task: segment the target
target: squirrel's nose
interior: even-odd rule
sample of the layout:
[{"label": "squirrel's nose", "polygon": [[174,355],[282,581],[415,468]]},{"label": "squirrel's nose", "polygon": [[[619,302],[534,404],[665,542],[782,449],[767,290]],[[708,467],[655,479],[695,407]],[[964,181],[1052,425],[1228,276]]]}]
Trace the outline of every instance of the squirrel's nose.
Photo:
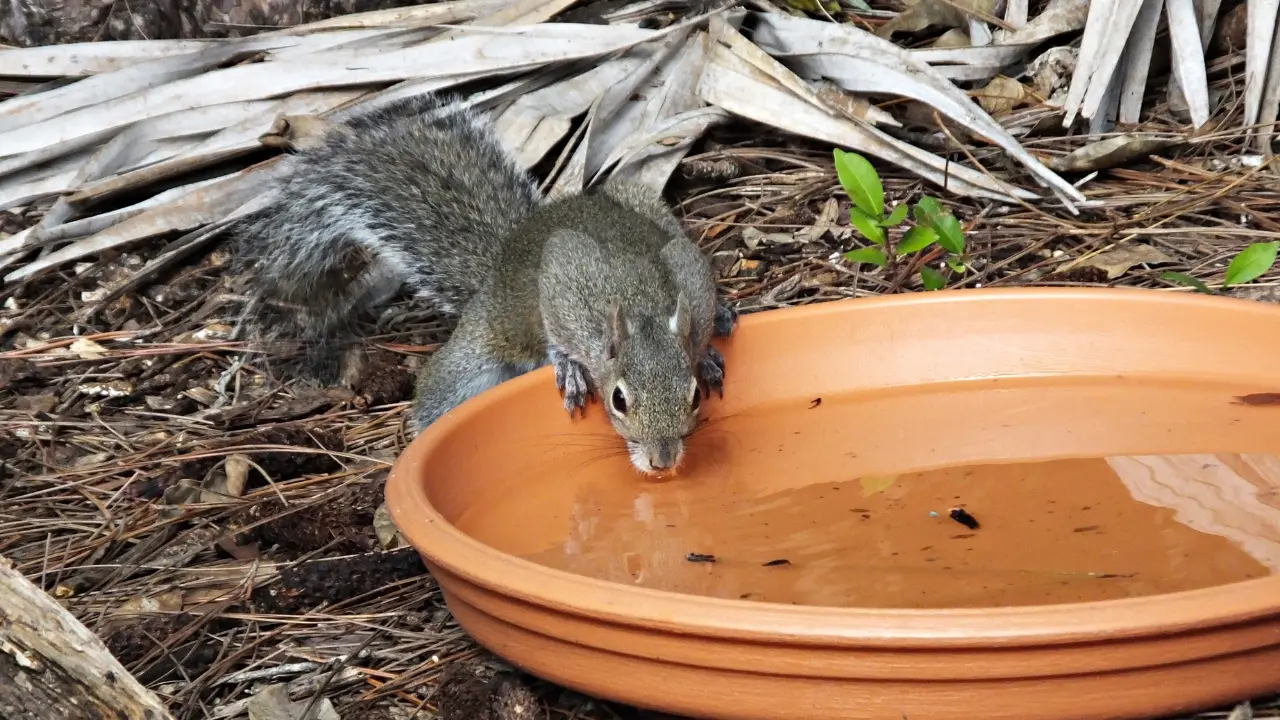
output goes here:
[{"label": "squirrel's nose", "polygon": [[683,441],[678,439],[655,442],[649,449],[648,458],[650,465],[656,470],[667,470],[676,466],[681,458],[683,451]]}]

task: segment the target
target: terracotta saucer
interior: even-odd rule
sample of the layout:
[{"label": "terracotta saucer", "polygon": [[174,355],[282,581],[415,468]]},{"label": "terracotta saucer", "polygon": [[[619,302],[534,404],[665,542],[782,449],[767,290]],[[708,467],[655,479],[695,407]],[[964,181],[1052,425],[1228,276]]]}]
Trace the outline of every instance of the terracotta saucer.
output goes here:
[{"label": "terracotta saucer", "polygon": [[[744,316],[732,338],[719,342],[728,363],[725,394],[704,404],[711,419],[791,412],[882,402],[883,416],[840,431],[850,451],[828,455],[794,455],[775,429],[765,438],[741,430],[730,440],[760,457],[787,457],[789,473],[763,459],[749,482],[723,455],[712,440],[689,442],[690,471],[657,485],[612,455],[586,470],[567,438],[588,437],[597,449],[614,441],[597,402],[583,419],[571,420],[560,405],[550,368],[530,373],[466,403],[417,436],[396,464],[386,487],[390,514],[439,581],[451,612],[479,643],[536,675],[598,697],[686,716],[716,718],[974,718],[1031,720],[1148,717],[1187,712],[1280,691],[1280,577],[1264,570],[1254,579],[1188,590],[1097,601],[994,607],[834,607],[685,594],[566,572],[493,547],[536,549],[571,519],[546,513],[534,493],[557,494],[582,472],[608,475],[609,487],[665,488],[658,495],[719,483],[758,496],[787,493],[839,466],[855,475],[920,472],[933,468],[1065,458],[1251,453],[1263,458],[1280,452],[1280,308],[1237,300],[1139,290],[1020,289],[926,293],[836,302]],[[518,509],[475,537],[464,532],[498,506]],[[1243,504],[1280,508],[1280,489],[1260,486]],[[1266,545],[1280,533],[1264,524],[1251,526]],[[900,410],[893,397],[931,400]],[[1161,523],[1191,511],[1170,505]],[[985,384],[1000,388],[972,401]],[[644,539],[640,554],[658,545]]]}]

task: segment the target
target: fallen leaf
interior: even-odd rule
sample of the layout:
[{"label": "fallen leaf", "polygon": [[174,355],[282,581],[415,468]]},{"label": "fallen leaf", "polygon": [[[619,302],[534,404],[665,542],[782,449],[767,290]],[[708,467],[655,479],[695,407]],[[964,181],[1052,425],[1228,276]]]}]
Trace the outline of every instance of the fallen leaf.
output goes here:
[{"label": "fallen leaf", "polygon": [[1090,0],[1050,0],[1049,4],[1037,16],[1021,27],[1011,31],[1001,31],[996,38],[997,43],[1006,45],[1035,44],[1054,36],[1077,31],[1084,27],[1090,5]]},{"label": "fallen leaf", "polygon": [[860,482],[863,492],[864,497],[874,495],[883,492],[893,486],[898,478],[897,474],[890,476],[869,476],[861,478]]},{"label": "fallen leaf", "polygon": [[213,323],[197,331],[192,334],[193,339],[200,341],[220,341],[230,339],[234,333],[234,328],[229,325],[222,323]]},{"label": "fallen leaf", "polygon": [[182,515],[182,506],[196,502],[201,498],[202,489],[195,481],[189,478],[181,478],[178,482],[165,489],[161,498],[162,507],[158,510],[160,515],[166,519]]},{"label": "fallen leaf", "polygon": [[1095,267],[1105,271],[1109,280],[1113,280],[1124,274],[1135,265],[1145,264],[1149,265],[1176,262],[1178,261],[1154,246],[1141,243],[1129,243],[1072,265],[1072,267]]},{"label": "fallen leaf", "polygon": [[837,282],[838,276],[832,272],[821,272],[806,277],[802,282],[802,288],[827,287]]},{"label": "fallen leaf", "polygon": [[835,198],[828,198],[814,224],[797,232],[794,239],[803,242],[815,242],[819,240],[828,232],[838,228],[839,204]]},{"label": "fallen leaf", "polygon": [[224,465],[226,481],[225,493],[233,497],[242,497],[247,483],[248,473],[252,465],[248,457],[242,454],[231,454],[226,459]]},{"label": "fallen leaf", "polygon": [[899,124],[894,117],[861,96],[848,92],[833,82],[826,80],[819,80],[812,83],[817,97],[822,103],[849,119],[854,121],[861,120],[876,124],[887,124],[895,126]]},{"label": "fallen leaf", "polygon": [[920,0],[881,26],[875,34],[887,39],[897,32],[917,32],[930,27],[940,27],[955,28],[967,27],[969,15],[965,10],[972,10],[989,15],[993,13],[996,4],[995,0],[957,0],[953,2],[945,2],[941,0]]},{"label": "fallen leaf", "polygon": [[91,340],[84,338],[78,338],[69,347],[70,351],[83,359],[95,360],[104,358],[107,353],[107,349],[101,345]]},{"label": "fallen leaf", "polygon": [[37,395],[19,395],[16,401],[16,409],[20,411],[35,414],[51,412],[57,405],[57,396],[53,394],[41,394]]},{"label": "fallen leaf", "polygon": [[1003,75],[994,78],[983,88],[977,90],[973,93],[979,105],[991,115],[1006,113],[1016,108],[1031,104],[1026,88],[1018,81]]},{"label": "fallen leaf", "polygon": [[957,28],[953,28],[948,30],[933,42],[931,46],[939,49],[971,47],[971,41],[968,34],[964,30]]},{"label": "fallen leaf", "polygon": [[796,239],[793,235],[786,233],[765,233],[753,227],[748,227],[743,230],[742,237],[743,244],[750,250],[754,250],[763,245],[781,245],[794,243]]},{"label": "fallen leaf", "polygon": [[170,397],[152,396],[144,396],[144,404],[151,410],[165,412],[173,410],[178,404],[178,400]]},{"label": "fallen leaf", "polygon": [[1142,158],[1173,146],[1180,144],[1179,140],[1133,134],[1124,134],[1086,145],[1062,157],[1049,160],[1047,164],[1052,169],[1059,172],[1090,172],[1119,166],[1138,158]]},{"label": "fallen leaf", "polygon": [[[305,698],[296,702],[290,700],[286,684],[276,684],[266,688],[251,698],[246,709],[250,720],[302,720],[302,714],[310,703],[310,698]],[[342,720],[328,698],[323,698],[315,704],[307,720]]]},{"label": "fallen leaf", "polygon": [[183,595],[181,591],[176,590],[155,595],[136,597],[127,600],[117,611],[125,614],[160,613],[169,613],[181,611],[183,607]]},{"label": "fallen leaf", "polygon": [[1065,102],[1065,94],[1077,63],[1077,50],[1070,47],[1054,47],[1044,52],[1029,63],[1023,75],[1030,79],[1032,88],[1039,97],[1046,98],[1049,104],[1063,104],[1055,100],[1055,96],[1060,96]]},{"label": "fallen leaf", "polygon": [[375,512],[372,524],[381,547],[385,550],[390,550],[408,546],[406,539],[392,520],[385,502],[379,506]]},{"label": "fallen leaf", "polygon": [[117,456],[111,452],[100,452],[89,454],[78,458],[74,461],[74,465],[77,469],[92,467],[110,461]]},{"label": "fallen leaf", "polygon": [[248,545],[240,545],[234,541],[232,537],[224,537],[216,542],[217,547],[221,548],[235,559],[243,561],[255,560],[261,558],[261,551],[258,543],[252,543]]},{"label": "fallen leaf", "polygon": [[739,277],[758,277],[763,271],[763,265],[762,261],[744,258],[735,263],[732,275]]}]

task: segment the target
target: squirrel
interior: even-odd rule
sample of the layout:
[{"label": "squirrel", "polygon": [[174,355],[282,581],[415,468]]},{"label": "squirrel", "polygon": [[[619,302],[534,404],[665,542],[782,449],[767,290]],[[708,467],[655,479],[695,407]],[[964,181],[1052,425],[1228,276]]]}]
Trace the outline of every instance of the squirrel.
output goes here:
[{"label": "squirrel", "polygon": [[[614,178],[591,190],[553,199],[543,198],[535,179],[505,151],[485,114],[459,106],[457,96],[429,94],[399,100],[334,121],[318,141],[284,158],[290,163],[269,204],[232,226],[242,271],[249,277],[247,317],[268,334],[295,333],[315,348],[309,358],[313,375],[332,383],[340,373],[334,349],[350,339],[357,315],[390,298],[404,283],[442,315],[458,319],[451,337],[428,358],[418,377],[410,425],[416,434],[462,402],[505,381],[550,363],[566,411],[585,411],[588,398],[599,397],[634,466],[646,474],[674,469],[683,459],[685,442],[696,427],[702,397],[723,391],[724,359],[709,340],[732,333],[738,314],[718,297],[709,261],[689,238],[659,193]],[[367,267],[351,270],[362,255]]]}]

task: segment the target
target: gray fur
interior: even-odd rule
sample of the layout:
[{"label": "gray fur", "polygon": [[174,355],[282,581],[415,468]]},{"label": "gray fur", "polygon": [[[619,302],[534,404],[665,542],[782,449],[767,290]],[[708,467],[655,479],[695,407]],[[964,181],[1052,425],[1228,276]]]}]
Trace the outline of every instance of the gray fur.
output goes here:
[{"label": "gray fur", "polygon": [[[540,198],[534,180],[508,157],[483,115],[450,109],[451,98],[427,95],[399,100],[377,110],[355,115],[330,130],[322,143],[286,159],[290,170],[276,189],[280,198],[273,205],[241,221],[234,229],[242,267],[252,278],[257,331],[275,335],[294,334],[316,346],[312,369],[328,382],[336,378],[329,351],[352,336],[351,324],[361,312],[387,299],[388,271],[446,315],[455,315],[471,298],[498,257],[504,236],[533,210]],[[351,276],[351,267],[361,254],[376,255],[375,266]],[[280,312],[279,305],[291,306],[294,312]]]},{"label": "gray fur", "polygon": [[[708,344],[712,336],[732,331],[735,315],[717,300],[710,266],[657,193],[615,181],[594,192],[542,203],[533,180],[512,161],[480,116],[451,107],[447,98],[424,97],[405,100],[352,117],[335,127],[320,145],[288,159],[293,165],[273,206],[242,223],[237,231],[260,322],[267,317],[267,306],[292,305],[296,310],[258,324],[299,333],[323,347],[346,338],[357,313],[383,301],[401,280],[445,314],[461,316],[455,333],[428,361],[419,378],[411,425],[417,432],[464,401],[508,379],[551,363],[569,412],[585,406],[588,396],[598,394],[637,466],[646,471],[677,465],[686,439],[698,423],[695,397],[723,382],[723,358]],[[629,396],[625,414],[609,411],[610,395],[621,386]],[[364,270],[351,271],[353,256],[370,255]]]}]

